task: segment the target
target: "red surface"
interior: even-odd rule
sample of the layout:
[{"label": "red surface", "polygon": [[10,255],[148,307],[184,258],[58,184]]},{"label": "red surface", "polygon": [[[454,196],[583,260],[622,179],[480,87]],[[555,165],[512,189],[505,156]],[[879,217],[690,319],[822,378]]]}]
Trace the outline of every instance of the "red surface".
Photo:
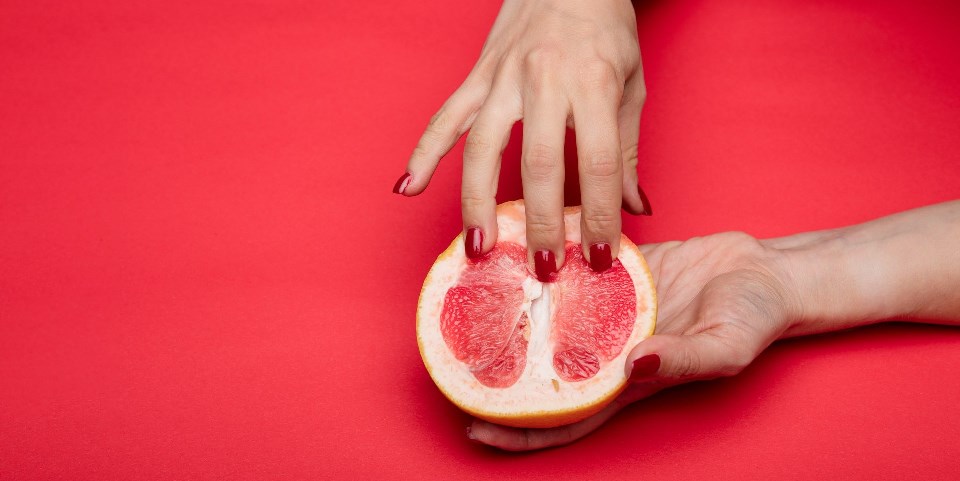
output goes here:
[{"label": "red surface", "polygon": [[[0,9],[0,479],[450,479],[576,476],[580,479],[956,479],[960,470],[960,380],[960,329],[895,324],[777,344],[738,378],[678,388],[630,408],[590,438],[569,447],[526,455],[508,455],[469,444],[462,431],[468,419],[444,400],[420,364],[413,321],[420,284],[434,258],[460,229],[458,195],[460,147],[444,162],[425,196],[406,200],[389,192],[429,116],[470,70],[498,7],[492,2],[348,2],[344,1],[52,2],[5,0]],[[626,220],[625,231],[639,242],[650,242],[735,229],[766,236],[841,225],[959,196],[960,187],[960,8],[953,2],[680,1],[646,3],[639,7],[640,36],[650,94],[641,129],[641,178],[656,215]],[[500,198],[519,196],[517,139],[506,152]]]}]

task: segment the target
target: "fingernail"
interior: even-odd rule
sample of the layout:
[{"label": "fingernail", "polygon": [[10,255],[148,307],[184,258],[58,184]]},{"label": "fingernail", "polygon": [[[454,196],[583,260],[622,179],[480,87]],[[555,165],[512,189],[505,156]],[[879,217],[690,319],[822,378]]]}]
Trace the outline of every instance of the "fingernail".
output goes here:
[{"label": "fingernail", "polygon": [[544,282],[549,282],[553,281],[557,270],[555,254],[551,251],[544,249],[535,252],[534,257],[535,272],[539,281]]},{"label": "fingernail", "polygon": [[637,188],[638,194],[642,201],[645,210],[639,214],[641,215],[652,216],[652,208],[650,203],[645,193],[638,183]]},{"label": "fingernail", "polygon": [[592,269],[596,272],[600,273],[610,268],[612,264],[612,255],[610,245],[604,242],[601,242],[590,245],[590,264]]},{"label": "fingernail", "polygon": [[633,363],[633,367],[628,381],[632,383],[649,380],[655,376],[661,364],[661,357],[657,354],[649,354],[637,359]]},{"label": "fingernail", "polygon": [[404,173],[398,180],[395,185],[393,189],[393,193],[399,194],[403,194],[412,179],[411,173]]},{"label": "fingernail", "polygon": [[464,245],[466,256],[471,259],[479,258],[482,252],[483,234],[482,230],[478,227],[471,227],[467,229]]}]

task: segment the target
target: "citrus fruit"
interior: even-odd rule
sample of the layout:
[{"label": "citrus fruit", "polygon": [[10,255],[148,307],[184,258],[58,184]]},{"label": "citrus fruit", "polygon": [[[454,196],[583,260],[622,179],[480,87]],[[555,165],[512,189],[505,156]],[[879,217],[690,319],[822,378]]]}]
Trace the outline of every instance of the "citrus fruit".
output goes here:
[{"label": "citrus fruit", "polygon": [[541,284],[528,268],[523,201],[514,201],[497,206],[498,241],[492,250],[476,260],[465,257],[462,233],[435,261],[424,283],[418,304],[417,333],[420,353],[432,379],[447,398],[467,413],[492,422],[517,427],[552,427],[579,421],[601,410],[626,387],[625,359],[631,347],[654,332],[656,313],[655,289],[646,262],[634,243],[622,235],[618,259],[605,272],[594,273],[581,253],[579,207],[564,209],[566,240],[564,264],[551,282]]}]

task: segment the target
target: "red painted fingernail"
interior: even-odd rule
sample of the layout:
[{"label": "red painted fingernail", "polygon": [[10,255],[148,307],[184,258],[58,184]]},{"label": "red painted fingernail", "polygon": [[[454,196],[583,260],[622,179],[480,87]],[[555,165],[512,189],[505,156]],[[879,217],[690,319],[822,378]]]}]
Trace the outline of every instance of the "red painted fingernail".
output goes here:
[{"label": "red painted fingernail", "polygon": [[649,380],[655,376],[661,364],[661,357],[657,354],[649,354],[637,359],[633,363],[633,367],[628,381],[632,383]]},{"label": "red painted fingernail", "polygon": [[638,183],[637,187],[638,193],[642,201],[644,208],[640,215],[652,216],[652,208],[650,203],[645,193]]},{"label": "red painted fingernail", "polygon": [[555,254],[551,251],[545,249],[536,251],[534,255],[535,274],[540,282],[549,282],[553,281],[557,272],[556,259]]},{"label": "red painted fingernail", "polygon": [[599,273],[609,269],[612,265],[612,255],[609,243],[600,242],[590,245],[590,263],[591,267],[594,271]]},{"label": "red painted fingernail", "polygon": [[471,259],[474,259],[480,257],[482,253],[483,233],[479,227],[471,227],[467,229],[464,245],[466,256]]},{"label": "red painted fingernail", "polygon": [[411,173],[404,173],[398,180],[395,185],[393,189],[393,193],[399,194],[403,194],[412,179]]}]

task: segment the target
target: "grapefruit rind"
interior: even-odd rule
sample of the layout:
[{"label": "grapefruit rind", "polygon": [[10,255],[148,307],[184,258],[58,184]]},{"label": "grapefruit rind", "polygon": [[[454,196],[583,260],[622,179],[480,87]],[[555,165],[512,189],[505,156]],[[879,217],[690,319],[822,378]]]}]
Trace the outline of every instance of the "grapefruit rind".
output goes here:
[{"label": "grapefruit rind", "polygon": [[[553,370],[552,355],[530,352],[522,375],[516,383],[506,388],[490,388],[481,384],[463,363],[457,360],[440,334],[439,323],[445,293],[457,283],[460,273],[467,263],[461,233],[440,255],[425,279],[418,303],[417,318],[417,335],[420,354],[431,377],[444,396],[461,409],[478,418],[506,426],[540,428],[553,427],[577,422],[599,412],[628,386],[623,367],[627,356],[634,345],[653,334],[656,320],[656,294],[651,273],[639,249],[626,236],[622,236],[618,259],[628,271],[634,284],[637,301],[636,321],[623,351],[595,376],[584,381],[564,382]],[[520,243],[526,249],[522,200],[497,206],[499,239]],[[579,243],[580,208],[565,208],[567,241]]]}]

